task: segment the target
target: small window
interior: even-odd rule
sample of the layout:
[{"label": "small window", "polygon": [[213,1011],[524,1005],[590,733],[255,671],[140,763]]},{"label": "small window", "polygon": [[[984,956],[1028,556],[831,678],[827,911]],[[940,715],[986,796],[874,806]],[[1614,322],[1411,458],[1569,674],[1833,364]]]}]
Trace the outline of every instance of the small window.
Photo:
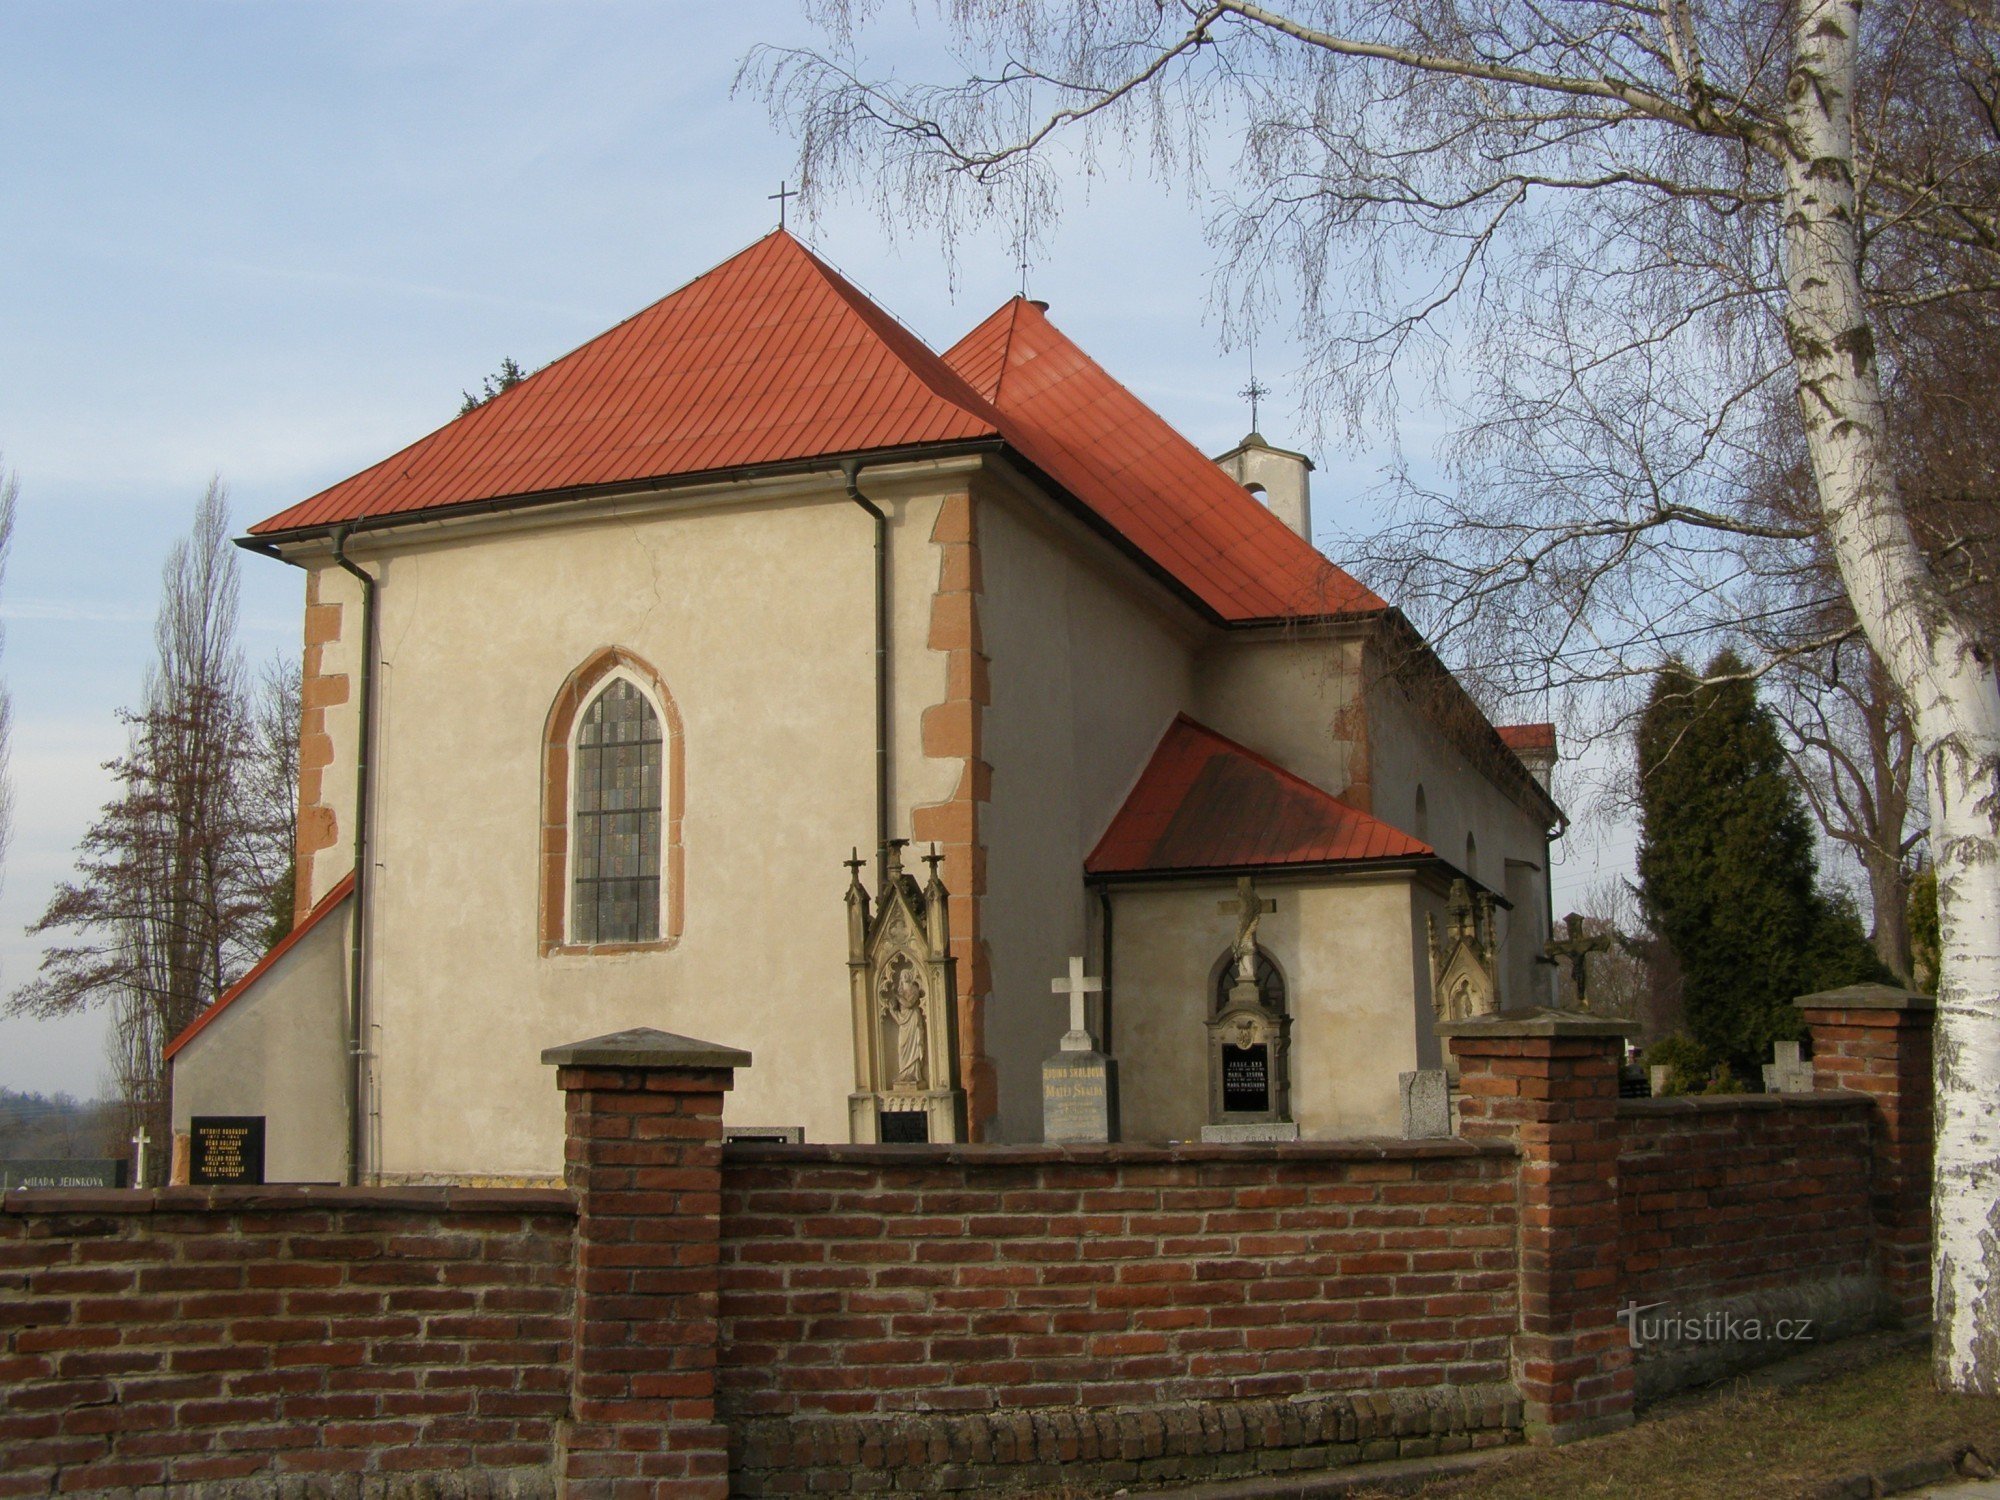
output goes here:
[{"label": "small window", "polygon": [[1419,783],[1415,793],[1412,831],[1419,840],[1429,842],[1429,823],[1427,797],[1424,787]]},{"label": "small window", "polygon": [[622,677],[613,679],[591,703],[579,721],[575,743],[570,942],[581,944],[654,942],[660,937],[663,739],[659,715],[636,684]]},{"label": "small window", "polygon": [[1478,856],[1476,838],[1473,833],[1468,832],[1465,843],[1464,871],[1467,876],[1477,879],[1477,860]]}]

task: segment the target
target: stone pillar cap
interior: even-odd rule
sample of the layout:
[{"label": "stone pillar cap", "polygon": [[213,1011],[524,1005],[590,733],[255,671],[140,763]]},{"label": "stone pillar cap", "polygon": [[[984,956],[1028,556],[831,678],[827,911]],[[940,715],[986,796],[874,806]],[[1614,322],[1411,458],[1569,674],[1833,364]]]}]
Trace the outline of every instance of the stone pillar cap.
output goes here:
[{"label": "stone pillar cap", "polygon": [[1821,1009],[1935,1011],[1936,1001],[1933,996],[1878,983],[1852,985],[1797,997],[1793,1003],[1800,1008]]},{"label": "stone pillar cap", "polygon": [[749,1052],[644,1026],[543,1050],[540,1060],[545,1064],[572,1067],[729,1069],[750,1067],[753,1058]]},{"label": "stone pillar cap", "polygon": [[1545,1008],[1531,1008],[1436,1024],[1435,1031],[1440,1038],[1465,1037],[1624,1037],[1637,1033],[1638,1023],[1592,1013]]}]

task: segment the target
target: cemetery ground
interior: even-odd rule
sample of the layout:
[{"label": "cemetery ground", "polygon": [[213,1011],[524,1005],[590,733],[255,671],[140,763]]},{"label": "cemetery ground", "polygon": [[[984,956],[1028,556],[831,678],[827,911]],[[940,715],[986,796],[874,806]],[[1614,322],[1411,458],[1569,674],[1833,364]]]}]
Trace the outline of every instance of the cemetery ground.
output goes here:
[{"label": "cemetery ground", "polygon": [[[1939,1394],[1932,1383],[1927,1339],[1887,1333],[1836,1341],[1782,1363],[1644,1407],[1630,1430],[1557,1448],[1514,1448],[1499,1452],[1253,1480],[1185,1486],[1157,1493],[1181,1500],[1288,1500],[1338,1496],[1343,1500],[1387,1500],[1390,1496],[1437,1500],[1817,1500],[1867,1500],[1870,1496],[1936,1492],[1941,1500],[1967,1479],[2000,1472],[2000,1399]],[[1068,1500],[1100,1492],[1078,1489]]]}]

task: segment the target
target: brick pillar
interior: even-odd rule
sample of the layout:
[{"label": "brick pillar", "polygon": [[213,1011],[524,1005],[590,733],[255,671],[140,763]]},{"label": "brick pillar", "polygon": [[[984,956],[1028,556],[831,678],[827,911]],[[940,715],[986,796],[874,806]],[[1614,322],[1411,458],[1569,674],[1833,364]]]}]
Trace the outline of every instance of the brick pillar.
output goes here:
[{"label": "brick pillar", "polygon": [[715,1421],[723,1094],[733,1085],[733,1069],[750,1065],[749,1053],[645,1028],[545,1050],[566,1099],[565,1178],[579,1198],[571,1415],[564,1428],[559,1461],[563,1495],[574,1497],[727,1497],[725,1430]]},{"label": "brick pillar", "polygon": [[1877,1264],[1895,1320],[1905,1326],[1923,1326],[1931,1321],[1931,1196],[1934,1131],[1932,1050],[1935,1000],[1931,997],[1882,985],[1857,985],[1797,998],[1812,1038],[1815,1087],[1863,1092],[1873,1098],[1871,1192]]},{"label": "brick pillar", "polygon": [[1530,1440],[1555,1444],[1628,1426],[1633,1419],[1634,1380],[1628,1332],[1618,1321],[1617,1071],[1629,1024],[1586,1015],[1543,1010],[1444,1024],[1437,1028],[1459,1063],[1461,1133],[1468,1138],[1512,1138],[1521,1150],[1518,1236],[1520,1325],[1513,1342],[1513,1368]]}]

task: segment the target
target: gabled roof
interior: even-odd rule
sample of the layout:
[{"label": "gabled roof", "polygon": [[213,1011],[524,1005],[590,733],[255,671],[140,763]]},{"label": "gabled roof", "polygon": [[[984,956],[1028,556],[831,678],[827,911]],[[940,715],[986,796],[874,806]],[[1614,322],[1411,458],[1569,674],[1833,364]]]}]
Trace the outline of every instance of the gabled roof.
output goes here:
[{"label": "gabled roof", "polygon": [[1382,610],[1386,603],[1296,534],[1058,330],[1037,303],[1015,297],[943,356],[1004,416],[1009,444],[1226,620],[1237,621]]},{"label": "gabled roof", "polygon": [[197,1015],[163,1050],[163,1060],[170,1060],[226,1009],[247,992],[288,952],[353,893],[354,877],[351,871],[332,887],[298,924],[256,962],[247,972]]},{"label": "gabled roof", "polygon": [[942,359],[788,233],[779,230],[515,386],[380,463],[254,526],[252,535],[267,536],[355,521],[752,467],[973,442],[1002,443],[1089,513],[1141,560],[1226,622],[1381,610],[1383,601],[1321,556],[1059,332],[1034,303],[1011,300]]},{"label": "gabled roof", "polygon": [[491,400],[382,462],[254,526],[257,535],[470,502],[853,453],[1000,436],[990,406],[926,346],[789,234],[779,230]]},{"label": "gabled roof", "polygon": [[1553,754],[1557,748],[1556,726],[1551,722],[1534,723],[1494,726],[1501,741],[1518,754],[1525,752],[1543,752]]},{"label": "gabled roof", "polygon": [[1086,873],[1097,876],[1203,870],[1248,869],[1427,857],[1432,847],[1348,805],[1255,752],[1181,714],[1168,729],[1129,797],[1085,862]]}]

